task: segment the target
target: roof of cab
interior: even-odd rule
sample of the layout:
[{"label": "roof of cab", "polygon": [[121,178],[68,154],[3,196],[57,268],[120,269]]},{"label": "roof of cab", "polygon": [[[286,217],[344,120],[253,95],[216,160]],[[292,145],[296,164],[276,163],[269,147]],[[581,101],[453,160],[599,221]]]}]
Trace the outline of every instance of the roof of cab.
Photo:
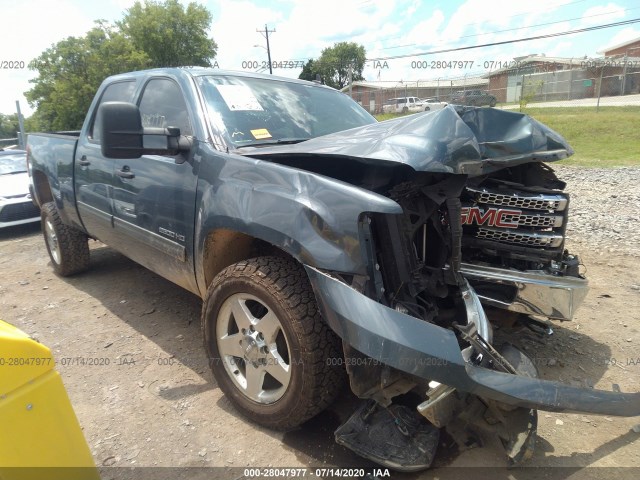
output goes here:
[{"label": "roof of cab", "polygon": [[171,68],[159,68],[122,73],[108,77],[106,80],[112,81],[127,78],[133,78],[157,75],[161,74],[178,77],[196,77],[212,75],[219,76],[231,76],[251,78],[256,78],[315,86],[335,90],[328,86],[304,80],[274,75],[243,71],[224,70],[216,68],[198,67],[175,67]]}]

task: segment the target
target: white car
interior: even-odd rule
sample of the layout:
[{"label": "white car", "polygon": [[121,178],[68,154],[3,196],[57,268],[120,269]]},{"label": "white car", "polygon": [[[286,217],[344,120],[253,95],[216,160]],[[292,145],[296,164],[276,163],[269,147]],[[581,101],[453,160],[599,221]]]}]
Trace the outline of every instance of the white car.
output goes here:
[{"label": "white car", "polygon": [[417,104],[421,100],[417,97],[401,97],[397,98],[393,98],[389,99],[384,103],[383,108],[383,113],[397,113],[418,112],[423,110],[423,108]]},{"label": "white car", "polygon": [[424,111],[428,111],[441,109],[448,105],[448,103],[439,101],[437,98],[427,98],[425,99],[421,99],[418,103],[420,110]]},{"label": "white car", "polygon": [[40,210],[32,201],[29,191],[29,179],[27,171],[26,152],[22,150],[0,150],[0,228],[40,221]]}]

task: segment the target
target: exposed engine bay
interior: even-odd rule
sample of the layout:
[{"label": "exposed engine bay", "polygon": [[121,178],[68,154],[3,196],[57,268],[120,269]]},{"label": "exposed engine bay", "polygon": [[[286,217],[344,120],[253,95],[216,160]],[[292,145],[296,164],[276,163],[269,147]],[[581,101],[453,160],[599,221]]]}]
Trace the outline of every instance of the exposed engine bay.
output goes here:
[{"label": "exposed engine bay", "polygon": [[[471,180],[463,175],[421,174],[390,189],[387,195],[403,207],[402,216],[379,215],[367,219],[376,253],[374,267],[371,271],[368,295],[393,309],[455,332],[465,361],[481,367],[537,378],[535,364],[524,354],[508,343],[494,349],[491,323],[476,299],[484,298],[487,303],[510,305],[519,293],[492,278],[467,280],[462,272],[462,258],[472,273],[475,265],[510,271],[537,271],[546,275],[566,276],[584,280],[578,271],[579,259],[563,250],[569,199],[562,191],[565,185],[557,179],[550,168],[542,164],[526,164]],[[434,427],[445,428],[460,445],[480,444],[482,435],[491,432],[499,437],[506,451],[508,465],[514,466],[530,458],[535,444],[537,417],[536,409],[518,407],[461,392],[443,383],[408,376],[387,367],[368,365],[359,358],[360,352],[345,344],[345,354],[352,357],[348,367],[352,388],[357,395],[396,409],[395,423],[402,422],[404,431],[412,431],[411,425],[419,425],[416,411]],[[402,449],[389,451],[377,443],[386,435],[357,435],[372,428],[365,418],[375,422],[375,406],[368,402],[336,434],[337,441],[368,458],[400,470],[420,469],[431,464],[437,445],[435,429],[428,429],[400,438],[408,442]],[[427,396],[413,411],[393,404],[393,398],[413,391]],[[543,322],[519,314],[519,320],[537,326]],[[395,428],[386,426],[390,436]]]},{"label": "exposed engine bay", "polygon": [[627,416],[640,415],[640,394],[580,388],[538,378],[534,361],[507,341],[494,342],[494,326],[529,328],[543,337],[554,333],[549,320],[570,320],[589,289],[578,257],[565,249],[565,236],[571,201],[563,183],[546,162],[562,159],[573,153],[562,137],[525,115],[491,109],[448,107],[435,113],[415,115],[313,139],[301,144],[246,153],[251,156],[328,176],[393,200],[401,208],[402,214],[364,212],[359,220],[360,251],[365,259],[365,275],[306,268],[324,319],[341,338],[352,392],[365,401],[349,420],[335,432],[337,442],[378,463],[404,472],[428,468],[435,454],[439,429],[445,429],[459,445],[482,444],[482,436],[496,435],[505,449],[507,464],[515,467],[532,456],[536,438],[537,410],[577,412]]}]

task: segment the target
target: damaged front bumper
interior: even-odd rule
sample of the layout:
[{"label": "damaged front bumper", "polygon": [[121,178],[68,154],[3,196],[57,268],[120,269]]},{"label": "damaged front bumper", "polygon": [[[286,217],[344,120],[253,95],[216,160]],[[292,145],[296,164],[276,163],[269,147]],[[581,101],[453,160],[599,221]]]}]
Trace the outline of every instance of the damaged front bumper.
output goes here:
[{"label": "damaged front bumper", "polygon": [[[464,392],[519,407],[557,412],[602,414],[616,416],[640,416],[640,393],[626,393],[575,387],[556,382],[501,372],[477,366],[465,360],[456,336],[452,331],[391,309],[365,296],[338,280],[312,267],[305,266],[323,315],[330,326],[343,340],[359,351],[372,358],[406,373],[445,384]],[[468,290],[468,294],[475,296],[474,290]],[[482,316],[478,313],[477,318],[468,320],[475,321]]]},{"label": "damaged front bumper", "polygon": [[565,276],[554,276],[541,271],[521,271],[462,263],[460,271],[467,278],[477,291],[479,297],[484,304],[520,313],[531,315],[539,315],[558,320],[570,320],[588,292],[588,281],[582,278]]}]

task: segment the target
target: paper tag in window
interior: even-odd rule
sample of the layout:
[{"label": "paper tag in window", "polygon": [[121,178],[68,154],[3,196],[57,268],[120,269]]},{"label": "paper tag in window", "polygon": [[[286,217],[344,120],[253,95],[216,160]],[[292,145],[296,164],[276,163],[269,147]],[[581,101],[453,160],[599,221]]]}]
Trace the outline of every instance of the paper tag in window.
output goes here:
[{"label": "paper tag in window", "polygon": [[272,138],[271,134],[267,131],[269,130],[262,128],[264,129],[258,129],[250,130],[251,134],[255,137],[254,138],[259,140],[262,139],[267,139]]},{"label": "paper tag in window", "polygon": [[232,111],[263,111],[262,107],[249,87],[245,85],[217,85],[217,88],[228,107]]}]

